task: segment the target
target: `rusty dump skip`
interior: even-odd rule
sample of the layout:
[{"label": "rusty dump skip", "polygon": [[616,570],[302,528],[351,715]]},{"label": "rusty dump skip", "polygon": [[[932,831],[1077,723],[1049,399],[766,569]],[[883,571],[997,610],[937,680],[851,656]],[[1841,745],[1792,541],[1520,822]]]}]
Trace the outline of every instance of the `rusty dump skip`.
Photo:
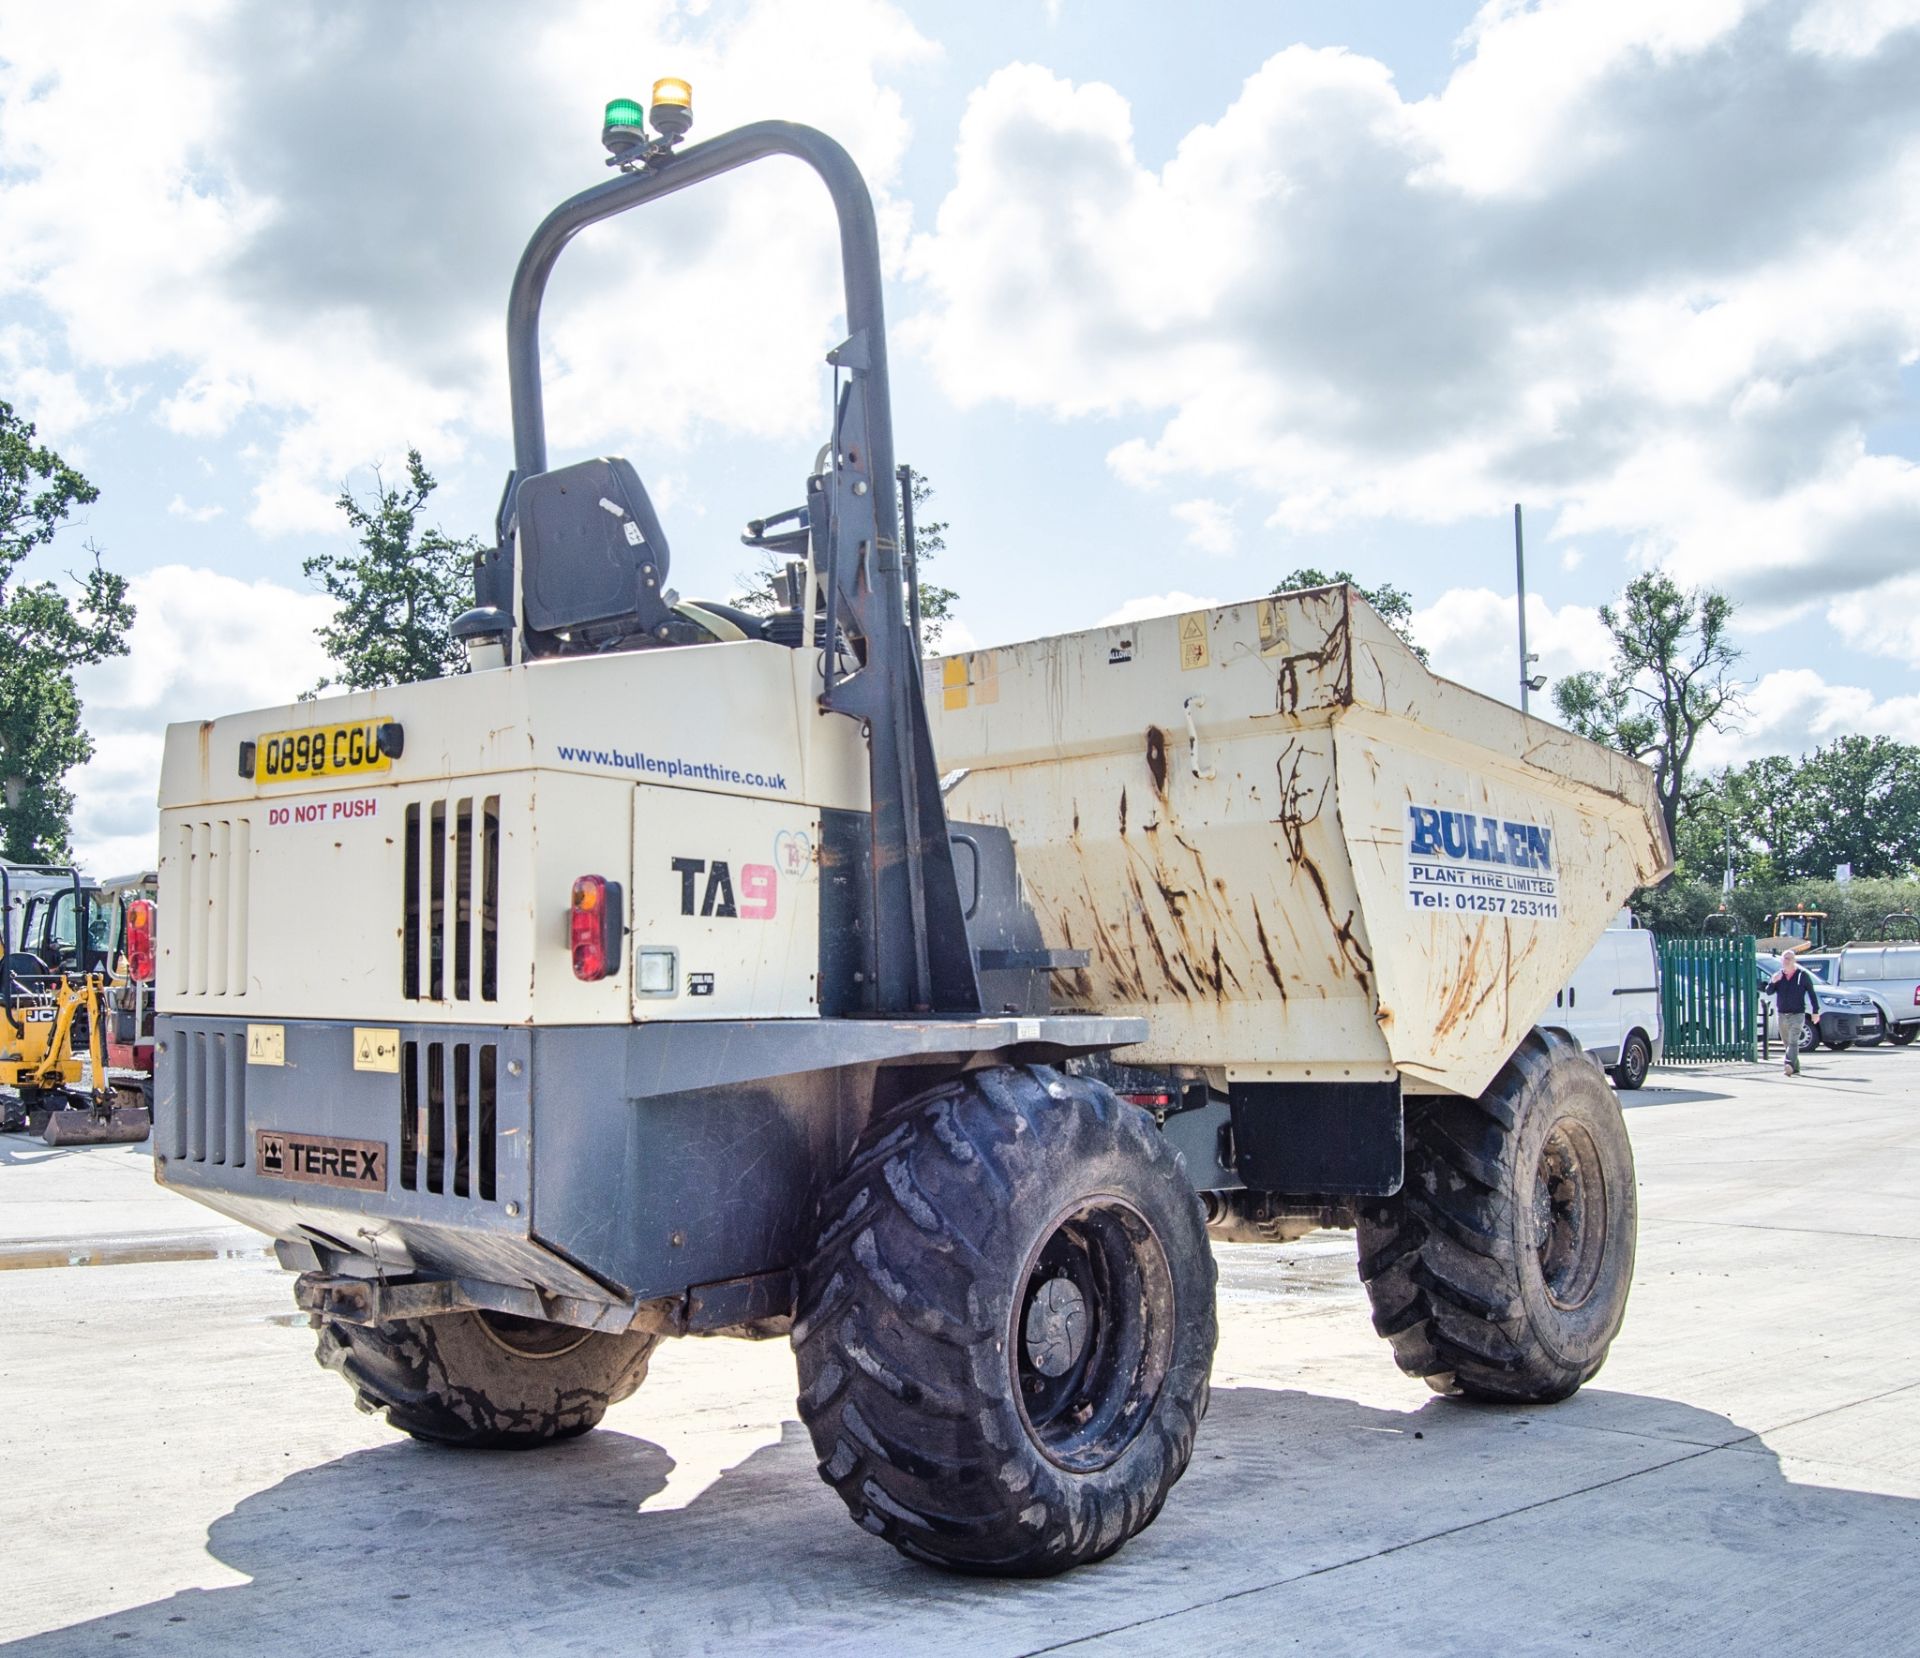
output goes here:
[{"label": "rusty dump skip", "polygon": [[1672,856],[1646,767],[1431,674],[1351,588],[1337,586],[953,657],[930,664],[928,695],[942,770],[962,773],[947,802],[954,817],[1003,825],[1013,833],[1028,894],[1052,947],[1089,951],[1089,967],[1055,975],[1055,1001],[1070,1008],[1149,1016],[1153,1035],[1127,1061],[1224,1070],[1231,1078],[1402,1078],[1413,1088],[1480,1093],[1632,891],[1668,870]]}]

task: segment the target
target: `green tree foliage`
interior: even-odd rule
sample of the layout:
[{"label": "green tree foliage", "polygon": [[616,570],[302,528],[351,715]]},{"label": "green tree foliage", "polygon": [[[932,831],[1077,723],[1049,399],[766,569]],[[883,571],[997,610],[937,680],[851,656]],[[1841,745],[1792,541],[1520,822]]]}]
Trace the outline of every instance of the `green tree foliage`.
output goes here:
[{"label": "green tree foliage", "polygon": [[[912,479],[916,562],[920,581],[921,636],[924,647],[931,648],[938,644],[945,623],[951,620],[959,596],[956,590],[926,580],[925,569],[945,548],[949,522],[924,516],[936,491],[926,476],[915,472]],[[769,615],[781,606],[776,585],[783,560],[769,552],[759,569],[736,575],[739,588],[731,602],[754,615]]]},{"label": "green tree foliage", "polygon": [[78,591],[67,591],[51,580],[15,584],[20,567],[30,554],[51,542],[76,509],[98,500],[98,489],[47,445],[36,443],[36,428],[0,400],[0,780],[0,855],[28,862],[63,861],[70,857],[71,792],[63,784],[68,771],[92,757],[93,743],[84,728],[74,671],[126,653],[134,614],[124,577],[107,570],[90,543],[91,568],[71,579]]},{"label": "green tree foliage", "polygon": [[1683,592],[1668,576],[1655,572],[1636,577],[1627,587],[1622,604],[1600,606],[1599,616],[1614,640],[1614,660],[1607,672],[1587,671],[1559,681],[1552,694],[1561,716],[1575,732],[1652,764],[1667,832],[1676,840],[1695,748],[1702,732],[1732,724],[1742,710],[1742,687],[1732,672],[1741,655],[1726,635],[1734,606],[1725,596],[1707,591]]},{"label": "green tree foliage", "polygon": [[372,495],[364,500],[345,483],[336,501],[360,542],[355,554],[322,553],[306,560],[303,569],[339,606],[333,621],[317,632],[335,667],[316,689],[358,689],[411,682],[466,671],[465,649],[452,638],[451,623],[472,604],[474,563],[482,548],[478,538],[455,539],[419,524],[420,514],[436,486],[417,449],[408,449],[405,484],[389,485],[376,467]]},{"label": "green tree foliage", "polygon": [[1720,930],[1730,923],[1712,919],[1721,913],[1730,918],[1731,931],[1767,936],[1768,918],[1783,910],[1808,909],[1827,913],[1826,940],[1829,948],[1853,940],[1879,938],[1883,917],[1896,912],[1920,913],[1920,879],[1859,879],[1843,884],[1829,880],[1771,879],[1740,884],[1731,895],[1722,892],[1719,880],[1696,879],[1684,873],[1658,888],[1635,893],[1630,905],[1645,925],[1661,933],[1691,935]]},{"label": "green tree foliage", "polygon": [[1338,570],[1330,574],[1311,567],[1302,567],[1284,576],[1270,591],[1275,594],[1345,583],[1353,587],[1409,647],[1423,664],[1428,661],[1429,652],[1415,640],[1411,630],[1413,603],[1409,594],[1388,582],[1369,588],[1360,584],[1348,570]]},{"label": "green tree foliage", "polygon": [[1737,882],[1830,878],[1838,865],[1851,864],[1856,877],[1901,877],[1920,869],[1920,747],[1882,736],[1849,735],[1823,745],[1797,763],[1784,756],[1768,756],[1714,775],[1690,794],[1677,841],[1683,871],[1702,880],[1718,879],[1724,869],[1730,845]]}]

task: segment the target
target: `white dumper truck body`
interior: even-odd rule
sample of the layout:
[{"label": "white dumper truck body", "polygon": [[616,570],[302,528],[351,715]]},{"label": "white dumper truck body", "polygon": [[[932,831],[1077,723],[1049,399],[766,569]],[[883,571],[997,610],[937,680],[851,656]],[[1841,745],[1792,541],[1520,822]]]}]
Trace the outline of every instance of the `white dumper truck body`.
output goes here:
[{"label": "white dumper truck body", "polygon": [[1123,1055],[1128,1063],[1203,1071],[1218,1081],[1401,1080],[1408,1091],[1480,1094],[1635,889],[1660,877],[1672,863],[1648,770],[1627,758],[1432,674],[1364,601],[1342,585],[947,657],[928,666],[927,695],[954,816],[1006,827],[1017,845],[1025,891],[1049,944],[1089,952],[1087,967],[1055,975],[1060,1005],[1146,1015],[1151,1034]]}]

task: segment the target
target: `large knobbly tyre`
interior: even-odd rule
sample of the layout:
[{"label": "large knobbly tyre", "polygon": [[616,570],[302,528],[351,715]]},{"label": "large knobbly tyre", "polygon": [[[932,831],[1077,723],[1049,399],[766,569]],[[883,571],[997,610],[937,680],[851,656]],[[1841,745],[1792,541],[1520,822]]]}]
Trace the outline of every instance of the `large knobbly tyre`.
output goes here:
[{"label": "large knobbly tyre", "polygon": [[1150,1117],[1095,1081],[1029,1066],[978,1071],[910,1100],[874,1120],[821,1206],[821,1231],[803,1279],[793,1336],[800,1378],[799,1406],[827,1479],[861,1525],[916,1559],[962,1571],[1041,1576],[1106,1557],[1151,1522],[1187,1465],[1205,1405],[1216,1332],[1214,1267],[1198,1198]]},{"label": "large knobbly tyre", "polygon": [[424,1441],[464,1448],[523,1449],[577,1436],[596,1426],[609,1406],[631,1395],[641,1384],[658,1337],[650,1334],[604,1334],[497,1313],[469,1312],[359,1326],[315,1316],[318,1362],[347,1380],[362,1411],[384,1411],[390,1425]]},{"label": "large knobbly tyre", "polygon": [[1372,1303],[1375,1329],[1389,1340],[1400,1367],[1446,1393],[1493,1401],[1544,1403],[1566,1398],[1598,1372],[1623,1318],[1633,1271],[1638,1216],[1632,1154],[1619,1104],[1597,1065],[1564,1036],[1531,1032],[1481,1098],[1410,1099],[1407,1111],[1406,1179],[1397,1197],[1363,1204],[1358,1221],[1361,1276]]}]

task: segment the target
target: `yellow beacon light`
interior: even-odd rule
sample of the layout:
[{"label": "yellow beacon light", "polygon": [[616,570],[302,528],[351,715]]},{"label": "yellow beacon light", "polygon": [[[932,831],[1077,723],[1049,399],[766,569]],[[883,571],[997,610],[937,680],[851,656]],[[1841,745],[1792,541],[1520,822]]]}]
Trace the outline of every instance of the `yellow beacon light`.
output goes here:
[{"label": "yellow beacon light", "polygon": [[692,95],[690,82],[676,77],[658,79],[653,85],[648,119],[656,133],[670,142],[678,141],[690,130],[692,122]]}]

